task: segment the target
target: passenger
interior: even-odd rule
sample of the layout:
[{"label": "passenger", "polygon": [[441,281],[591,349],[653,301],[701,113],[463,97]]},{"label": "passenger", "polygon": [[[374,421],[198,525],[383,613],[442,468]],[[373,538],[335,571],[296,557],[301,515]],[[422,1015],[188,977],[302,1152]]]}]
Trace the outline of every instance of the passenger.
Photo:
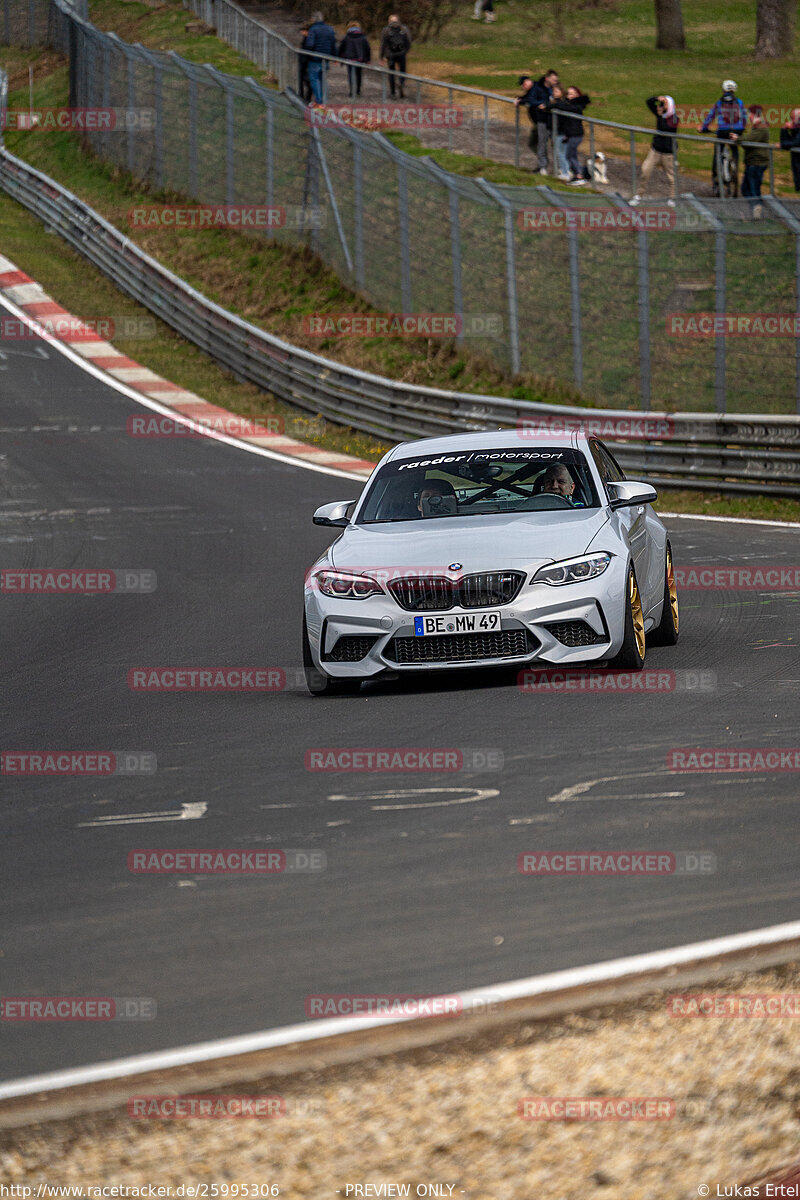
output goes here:
[{"label": "passenger", "polygon": [[[424,505],[423,501],[429,501],[433,497],[452,498],[455,502],[456,496],[454,488],[448,481],[434,478],[425,481],[419,493],[417,507],[420,517],[440,515],[432,510],[436,505]],[[424,511],[427,506],[428,512]]]}]

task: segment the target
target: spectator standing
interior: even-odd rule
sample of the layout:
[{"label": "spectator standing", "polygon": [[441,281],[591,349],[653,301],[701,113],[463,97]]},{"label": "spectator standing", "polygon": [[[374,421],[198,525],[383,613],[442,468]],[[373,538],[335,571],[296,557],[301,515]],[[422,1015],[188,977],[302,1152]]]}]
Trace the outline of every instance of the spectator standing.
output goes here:
[{"label": "spectator standing", "polygon": [[581,117],[585,109],[591,102],[589,96],[573,85],[567,88],[566,97],[557,106],[571,115],[559,118],[559,133],[564,138],[567,163],[571,174],[569,180],[573,185],[580,186],[584,185],[586,180],[578,158],[578,148],[584,136],[584,127]]},{"label": "spectator standing", "polygon": [[347,61],[349,93],[351,99],[361,95],[362,77],[362,65],[370,62],[371,56],[371,50],[368,40],[362,31],[358,21],[349,21],[347,31],[338,48],[338,56]]},{"label": "spectator standing", "polygon": [[[647,106],[656,117],[656,133],[653,138],[651,146],[641,168],[640,185],[641,190],[631,198],[631,205],[637,205],[643,197],[653,171],[660,168],[665,174],[670,188],[670,192],[674,192],[675,176],[674,169],[675,137],[670,135],[676,133],[679,123],[674,100],[669,94],[649,98],[646,102]],[[667,203],[674,206],[674,200],[670,199]]]},{"label": "spectator standing", "polygon": [[[549,107],[553,94],[553,89],[558,85],[559,81],[557,72],[551,69],[543,74],[533,85],[532,111],[535,111],[537,126],[538,145],[537,149],[538,163],[538,172],[547,176],[547,145],[552,133],[552,119],[549,115]],[[556,165],[554,153],[554,170]]]},{"label": "spectator standing", "polygon": [[550,102],[546,109],[546,121],[549,133],[553,140],[554,154],[554,168],[560,180],[569,181],[570,177],[566,154],[566,139],[563,134],[563,126],[567,118],[560,116],[551,110],[561,110],[564,102],[564,92],[560,84],[554,84]]},{"label": "spectator standing", "polygon": [[781,149],[789,151],[795,191],[800,193],[800,108],[796,108],[791,111],[790,118],[784,123],[780,133],[780,145]]},{"label": "spectator standing", "polygon": [[[308,72],[309,56],[302,53],[298,55],[298,93],[303,102],[307,104],[311,101],[312,97],[311,85],[308,76]],[[303,26],[300,31],[300,50],[306,49],[306,41],[309,31],[308,26]]]},{"label": "spectator standing", "polygon": [[395,14],[391,14],[381,36],[380,51],[380,57],[382,61],[386,62],[389,73],[390,96],[395,97],[396,79],[400,97],[404,99],[404,78],[406,73],[407,55],[411,47],[412,41],[407,28],[401,24],[399,17]]},{"label": "spectator standing", "polygon": [[744,159],[745,169],[742,190],[742,195],[750,200],[754,217],[761,217],[763,209],[760,202],[762,181],[764,173],[769,164],[770,151],[765,147],[769,144],[769,130],[763,118],[763,108],[758,105],[752,105],[748,110],[751,126],[742,139],[744,143]]},{"label": "spectator standing", "polygon": [[[336,37],[334,29],[324,21],[323,14],[318,11],[313,14],[304,47],[305,50],[336,57]],[[307,73],[313,96],[312,104],[322,104],[324,99],[324,73],[327,73],[328,62],[310,54],[307,69]]]},{"label": "spectator standing", "polygon": [[474,10],[472,17],[473,20],[480,20],[482,13],[484,16],[484,23],[491,23],[495,21],[495,17],[493,0],[475,0]]},{"label": "spectator standing", "polygon": [[535,155],[538,149],[538,125],[534,105],[534,83],[529,75],[521,75],[517,81],[522,90],[522,94],[514,100],[515,106],[522,106],[526,108],[531,127],[529,135],[528,146]]}]

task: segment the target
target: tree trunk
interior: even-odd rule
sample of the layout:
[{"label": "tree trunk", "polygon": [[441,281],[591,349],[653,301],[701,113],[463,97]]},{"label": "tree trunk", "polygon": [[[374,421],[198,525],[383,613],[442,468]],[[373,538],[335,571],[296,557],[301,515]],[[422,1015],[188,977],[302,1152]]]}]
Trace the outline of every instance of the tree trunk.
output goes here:
[{"label": "tree trunk", "polygon": [[792,53],[794,42],[794,17],[796,6],[796,0],[758,0],[757,7],[755,59],[767,59],[787,56]]},{"label": "tree trunk", "polygon": [[686,45],[683,24],[681,0],[655,0],[655,10],[657,31],[656,48],[670,50],[684,50]]}]

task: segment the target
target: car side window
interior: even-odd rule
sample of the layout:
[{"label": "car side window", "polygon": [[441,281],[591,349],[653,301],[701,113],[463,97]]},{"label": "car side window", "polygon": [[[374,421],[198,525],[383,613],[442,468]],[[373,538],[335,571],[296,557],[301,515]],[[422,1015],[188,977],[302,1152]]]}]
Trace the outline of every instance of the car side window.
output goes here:
[{"label": "car side window", "polygon": [[590,444],[591,451],[606,491],[609,483],[624,481],[624,473],[610,454],[600,443],[593,440]]}]

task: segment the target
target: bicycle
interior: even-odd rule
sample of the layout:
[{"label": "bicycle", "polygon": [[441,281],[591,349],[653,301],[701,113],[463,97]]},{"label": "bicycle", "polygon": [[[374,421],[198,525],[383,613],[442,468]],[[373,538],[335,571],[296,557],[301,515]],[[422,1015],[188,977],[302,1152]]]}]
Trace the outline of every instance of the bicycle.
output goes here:
[{"label": "bicycle", "polygon": [[738,153],[735,143],[726,140],[722,145],[716,142],[714,160],[712,170],[712,192],[715,197],[736,198],[739,194]]}]

